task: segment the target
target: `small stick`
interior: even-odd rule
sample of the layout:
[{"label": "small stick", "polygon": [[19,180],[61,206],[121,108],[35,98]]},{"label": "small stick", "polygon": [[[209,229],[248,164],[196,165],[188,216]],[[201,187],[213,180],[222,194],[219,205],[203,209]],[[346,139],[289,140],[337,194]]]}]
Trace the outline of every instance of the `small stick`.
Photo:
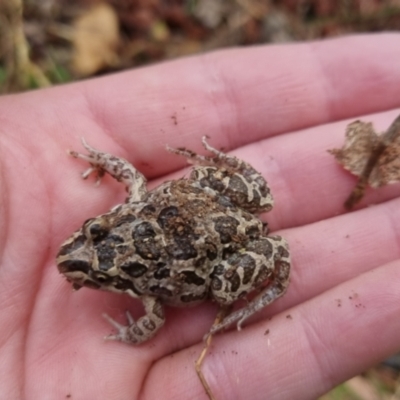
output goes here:
[{"label": "small stick", "polygon": [[[207,395],[210,400],[216,400],[207,381],[204,376],[201,368],[212,340],[212,334],[205,335],[205,345],[199,357],[196,361],[195,366],[196,372]],[[219,324],[225,317],[231,309],[231,305],[227,307],[222,307],[220,308],[212,326]]]}]

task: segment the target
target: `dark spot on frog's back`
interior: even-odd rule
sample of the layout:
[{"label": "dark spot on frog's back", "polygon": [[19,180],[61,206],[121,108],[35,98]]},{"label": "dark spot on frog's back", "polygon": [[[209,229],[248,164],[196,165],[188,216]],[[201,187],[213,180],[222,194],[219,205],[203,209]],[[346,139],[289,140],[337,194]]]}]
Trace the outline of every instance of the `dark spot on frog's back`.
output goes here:
[{"label": "dark spot on frog's back", "polygon": [[261,176],[257,176],[255,179],[253,178],[255,182],[256,183],[261,195],[264,197],[266,197],[270,194],[270,190],[266,183],[265,179]]},{"label": "dark spot on frog's back", "polygon": [[116,247],[116,251],[120,254],[123,255],[127,253],[130,249],[131,248],[127,245],[119,245]]},{"label": "dark spot on frog's back", "polygon": [[224,266],[220,264],[216,266],[215,266],[213,271],[211,275],[211,286],[212,290],[216,291],[221,290],[222,286],[222,281],[220,278],[220,276],[222,276],[224,272]]},{"label": "dark spot on frog's back", "polygon": [[278,253],[280,257],[284,257],[285,258],[289,257],[289,253],[287,249],[287,248],[284,247],[280,245],[279,247],[278,245],[277,253]]},{"label": "dark spot on frog's back", "polygon": [[214,219],[215,226],[215,230],[219,233],[220,237],[221,243],[225,244],[230,242],[231,240],[232,242],[232,237],[236,235],[237,233],[237,227],[239,223],[235,218],[228,216],[224,216],[226,217],[218,217]]},{"label": "dark spot on frog's back", "polygon": [[239,289],[241,283],[239,273],[238,275],[237,271],[229,271],[232,273],[226,273],[225,275],[225,279],[229,281],[231,284],[231,286],[230,291],[235,292]]},{"label": "dark spot on frog's back", "polygon": [[120,266],[121,270],[122,270],[130,276],[136,278],[143,276],[147,271],[148,270],[147,266],[141,263],[137,262],[130,262]]},{"label": "dark spot on frog's back", "polygon": [[76,250],[80,248],[86,243],[87,239],[85,235],[81,234],[74,239],[74,240],[67,244],[62,246],[56,257],[61,256],[69,254]]},{"label": "dark spot on frog's back", "polygon": [[243,181],[242,178],[235,174],[230,178],[229,183],[229,188],[232,192],[244,194],[247,196],[247,193],[248,189],[246,185]]},{"label": "dark spot on frog's back", "polygon": [[215,244],[208,241],[206,241],[205,246],[207,258],[212,261],[218,256],[218,250],[216,245]]},{"label": "dark spot on frog's back", "polygon": [[207,258],[205,257],[200,257],[195,260],[194,261],[193,265],[197,268],[204,267],[205,263],[207,262]]},{"label": "dark spot on frog's back", "polygon": [[217,276],[222,276],[225,270],[224,266],[221,264],[219,264],[214,267],[214,268],[211,275],[212,277]]},{"label": "dark spot on frog's back", "polygon": [[260,193],[257,190],[253,189],[253,197],[252,204],[254,204],[255,208],[256,208],[259,203],[260,205],[261,199]]},{"label": "dark spot on frog's back", "polygon": [[235,247],[232,246],[228,246],[224,248],[222,254],[222,259],[225,260],[227,259],[237,252],[237,248],[236,250]]},{"label": "dark spot on frog's back", "polygon": [[158,280],[159,280],[171,277],[170,276],[170,269],[164,266],[166,265],[162,263],[159,263],[156,265],[161,264],[163,266],[159,266],[155,272],[154,273],[154,278]]},{"label": "dark spot on frog's back", "polygon": [[143,222],[138,225],[135,228],[132,233],[132,235],[133,239],[137,240],[141,240],[149,238],[154,237],[156,234],[153,227],[150,222]]},{"label": "dark spot on frog's back", "polygon": [[143,222],[136,226],[132,233],[132,237],[134,240],[134,246],[136,251],[143,259],[150,260],[155,260],[159,258],[161,254],[160,243],[155,239],[156,233],[151,223],[147,222]]},{"label": "dark spot on frog's back", "polygon": [[109,251],[106,253],[98,253],[99,270],[103,271],[107,271],[113,267],[114,265],[115,251]]},{"label": "dark spot on frog's back", "polygon": [[257,225],[251,225],[246,227],[245,232],[246,236],[247,236],[252,239],[259,236],[261,232],[260,231],[260,227]]},{"label": "dark spot on frog's back", "polygon": [[247,250],[262,255],[264,255],[267,259],[271,257],[273,253],[273,247],[271,242],[269,238],[260,238],[260,239],[249,242],[247,246],[246,247]]},{"label": "dark spot on frog's back", "polygon": [[220,205],[226,208],[232,208],[234,207],[232,203],[230,198],[226,196],[221,196],[223,195],[219,196],[218,195],[217,201]]},{"label": "dark spot on frog's back", "polygon": [[124,241],[123,237],[120,236],[115,234],[110,234],[107,238],[107,243],[111,246],[115,246],[124,243]]},{"label": "dark spot on frog's back", "polygon": [[208,175],[199,180],[201,188],[202,187],[209,187],[213,189],[218,192],[222,193],[225,189],[225,184],[220,179],[216,179],[214,175],[216,173],[217,169],[213,167],[208,167],[207,170]]},{"label": "dark spot on frog's back", "polygon": [[113,286],[118,290],[125,291],[132,290],[135,294],[139,295],[141,294],[134,285],[132,281],[131,281],[117,276],[113,278]]},{"label": "dark spot on frog's back", "polygon": [[229,186],[224,190],[224,194],[236,205],[246,204],[248,200],[248,189],[246,185],[243,181],[242,178],[234,174],[229,180]]},{"label": "dark spot on frog's back", "polygon": [[243,273],[242,279],[243,283],[244,284],[248,284],[251,280],[253,276],[256,266],[255,260],[249,255],[248,254],[244,254],[239,256],[239,260],[237,264],[237,267],[242,269]]},{"label": "dark spot on frog's back", "polygon": [[154,205],[152,204],[148,204],[142,208],[139,214],[141,218],[145,219],[148,218],[153,217],[156,212],[156,209]]},{"label": "dark spot on frog's back", "polygon": [[198,254],[196,249],[193,245],[190,237],[184,237],[176,235],[174,238],[174,242],[166,246],[166,250],[169,255],[174,258],[178,260],[188,260],[194,258],[196,258]]},{"label": "dark spot on frog's back", "polygon": [[199,286],[200,286],[204,285],[205,281],[205,279],[199,276],[193,271],[187,270],[189,271],[181,271],[181,275],[185,276],[184,277],[185,282],[189,284],[193,284]]},{"label": "dark spot on frog's back", "polygon": [[212,290],[217,291],[221,290],[222,288],[222,281],[216,276],[212,278],[211,282],[211,286]]},{"label": "dark spot on frog's back", "polygon": [[176,217],[179,213],[178,208],[174,206],[168,206],[170,207],[163,208],[160,212],[157,219],[157,222],[161,228],[165,229],[169,224],[170,226],[170,221]]},{"label": "dark spot on frog's back", "polygon": [[95,243],[95,247],[98,259],[99,265],[99,269],[104,271],[108,270],[114,266],[114,260],[117,254],[115,249],[117,245],[123,242],[123,238],[116,235],[111,235],[106,239]]}]

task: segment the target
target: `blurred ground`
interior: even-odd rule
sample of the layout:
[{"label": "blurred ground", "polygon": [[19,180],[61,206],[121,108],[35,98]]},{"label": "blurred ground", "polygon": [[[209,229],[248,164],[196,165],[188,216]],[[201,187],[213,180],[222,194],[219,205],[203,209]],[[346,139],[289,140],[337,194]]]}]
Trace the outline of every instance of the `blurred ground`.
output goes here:
[{"label": "blurred ground", "polygon": [[[358,32],[368,32],[400,30],[400,0],[234,0],[24,0],[0,0],[0,93],[10,93],[58,84],[192,54],[230,46],[310,40]],[[385,364],[368,371],[338,387],[319,400],[361,400],[400,399],[400,361],[395,357]]]},{"label": "blurred ground", "polygon": [[367,32],[400,29],[400,0],[281,0],[107,0],[0,0],[0,90],[2,94],[55,84],[143,65],[167,59],[224,47],[257,44],[307,40],[357,32]]}]

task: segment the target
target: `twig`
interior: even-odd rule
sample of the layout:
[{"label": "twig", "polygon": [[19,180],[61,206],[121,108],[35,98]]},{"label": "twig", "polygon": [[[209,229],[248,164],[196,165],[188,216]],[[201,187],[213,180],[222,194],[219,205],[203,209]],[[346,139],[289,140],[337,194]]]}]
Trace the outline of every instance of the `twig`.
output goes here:
[{"label": "twig", "polygon": [[[206,393],[210,400],[217,400],[213,394],[209,385],[202,372],[201,368],[204,360],[207,354],[207,352],[211,344],[212,338],[212,334],[207,334],[205,341],[205,345],[198,359],[196,360],[195,367],[197,374],[204,388]],[[225,317],[231,309],[231,305],[227,307],[221,307],[212,326],[219,324]]]}]

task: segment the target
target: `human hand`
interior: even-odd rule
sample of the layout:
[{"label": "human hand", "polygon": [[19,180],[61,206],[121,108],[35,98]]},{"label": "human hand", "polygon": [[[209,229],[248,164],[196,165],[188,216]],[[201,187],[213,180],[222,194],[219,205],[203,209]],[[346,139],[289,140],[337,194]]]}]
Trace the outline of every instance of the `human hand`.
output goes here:
[{"label": "human hand", "polygon": [[100,314],[120,317],[127,308],[136,317],[142,314],[139,301],[115,294],[83,289],[75,293],[57,271],[54,258],[61,243],[88,218],[99,215],[124,199],[123,189],[106,176],[99,188],[78,178],[86,166],[66,154],[67,149],[81,150],[80,139],[83,135],[92,146],[128,159],[155,184],[184,164],[184,160],[165,152],[165,145],[201,150],[200,137],[207,133],[213,146],[236,150],[232,153],[252,164],[268,181],[276,202],[273,211],[263,216],[273,230],[285,237],[291,246],[292,272],[288,294],[250,320],[240,333],[234,329],[216,336],[202,369],[217,399],[311,399],[395,352],[399,347],[400,304],[399,277],[399,184],[368,192],[357,211],[344,213],[343,203],[356,181],[325,150],[342,146],[346,124],[361,116],[383,131],[398,114],[400,73],[399,35],[366,35],[323,42],[227,50],[56,88],[0,98],[0,241],[1,245],[0,288],[0,398],[41,399],[49,398],[100,399],[207,398],[193,368],[202,347],[202,338],[209,329],[216,314],[216,306],[208,303],[191,309],[167,309],[167,323],[153,340],[136,347],[102,340],[112,329]]}]

